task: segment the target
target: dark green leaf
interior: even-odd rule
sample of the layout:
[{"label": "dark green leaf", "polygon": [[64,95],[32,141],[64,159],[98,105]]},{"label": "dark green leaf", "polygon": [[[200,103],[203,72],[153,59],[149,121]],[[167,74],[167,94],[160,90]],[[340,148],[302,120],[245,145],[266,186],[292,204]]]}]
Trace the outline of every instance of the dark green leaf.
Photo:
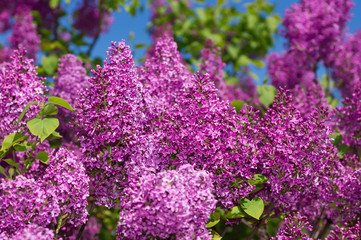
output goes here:
[{"label": "dark green leaf", "polygon": [[43,151],[42,151],[38,153],[36,157],[37,160],[38,158],[41,162],[46,164],[48,162],[49,158],[48,153]]},{"label": "dark green leaf", "polygon": [[342,141],[342,135],[339,133],[335,133],[331,135],[328,137],[335,140],[331,143],[335,146],[338,146],[341,141]]},{"label": "dark green leaf", "polygon": [[49,135],[50,136],[46,138],[49,140],[59,139],[63,137],[57,132],[55,130],[53,133]]},{"label": "dark green leaf", "polygon": [[237,112],[238,113],[245,103],[244,101],[239,100],[235,100],[231,102],[231,105],[233,108],[234,106]]},{"label": "dark green leaf", "polygon": [[248,215],[238,206],[236,206],[234,207],[227,212],[226,217],[228,219],[233,219],[246,217]]},{"label": "dark green leaf", "polygon": [[52,133],[54,132],[59,125],[59,120],[55,118],[50,118],[40,119],[34,118],[36,119],[32,119],[27,122],[27,125],[32,134],[36,136],[40,136],[42,142]]},{"label": "dark green leaf", "polygon": [[31,149],[33,143],[29,142],[25,142],[21,143],[18,143],[13,145],[14,149],[19,152],[24,152],[30,149]]},{"label": "dark green leaf", "polygon": [[49,97],[48,101],[51,103],[56,104],[65,108],[72,111],[75,111],[71,105],[65,100],[61,98],[57,97]]}]

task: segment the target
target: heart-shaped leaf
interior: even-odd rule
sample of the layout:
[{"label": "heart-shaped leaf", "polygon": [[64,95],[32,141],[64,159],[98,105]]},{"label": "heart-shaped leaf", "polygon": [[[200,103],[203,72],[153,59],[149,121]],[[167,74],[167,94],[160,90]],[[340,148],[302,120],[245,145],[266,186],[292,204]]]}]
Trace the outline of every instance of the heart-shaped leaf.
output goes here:
[{"label": "heart-shaped leaf", "polygon": [[254,218],[259,220],[259,219],[262,214],[264,210],[264,204],[263,200],[259,197],[253,198],[251,202],[248,198],[241,199],[240,204],[242,209],[250,216]]},{"label": "heart-shaped leaf", "polygon": [[32,134],[36,136],[40,136],[42,142],[51,134],[54,132],[59,125],[59,120],[55,118],[51,118],[39,119],[35,118],[30,120],[27,122],[27,125]]}]

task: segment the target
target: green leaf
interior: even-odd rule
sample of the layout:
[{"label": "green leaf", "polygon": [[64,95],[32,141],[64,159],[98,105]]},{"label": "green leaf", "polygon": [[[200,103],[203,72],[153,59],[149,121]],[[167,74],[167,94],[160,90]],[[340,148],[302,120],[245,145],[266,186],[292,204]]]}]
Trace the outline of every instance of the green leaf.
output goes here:
[{"label": "green leaf", "polygon": [[36,101],[32,101],[34,102],[31,102],[27,104],[22,112],[19,117],[16,124],[17,125],[23,118],[30,106],[36,103],[39,103]]},{"label": "green leaf", "polygon": [[248,198],[241,199],[240,204],[241,208],[250,216],[254,218],[259,220],[259,219],[262,214],[264,210],[264,204],[263,200],[259,197],[253,198],[251,202]]},{"label": "green leaf", "polygon": [[237,63],[239,65],[243,65],[241,66],[248,65],[251,63],[252,63],[252,61],[249,57],[245,55],[242,55],[238,58]]},{"label": "green leaf", "polygon": [[259,99],[262,104],[266,107],[267,107],[271,104],[272,104],[277,93],[277,92],[274,86],[268,85],[263,85],[261,86],[257,86],[257,90],[259,95]]},{"label": "green leaf", "polygon": [[8,171],[10,179],[11,177],[12,179],[12,175],[13,176],[15,172],[14,168],[10,168]]},{"label": "green leaf", "polygon": [[231,219],[242,218],[247,216],[245,212],[238,206],[235,206],[226,213],[226,217],[227,219]]},{"label": "green leaf", "polygon": [[62,142],[63,141],[49,141],[50,147],[53,148],[59,148],[61,146]]},{"label": "green leaf", "polygon": [[4,161],[10,165],[16,167],[14,168],[19,169],[19,163],[14,162],[12,159],[5,159]]},{"label": "green leaf", "polygon": [[32,143],[30,142],[24,142],[22,143],[18,143],[13,145],[14,149],[19,152],[24,152],[30,149],[31,149],[32,145]]},{"label": "green leaf", "polygon": [[59,139],[63,137],[56,131],[53,132],[53,133],[49,135],[49,137],[45,138],[49,140]]},{"label": "green leaf", "polygon": [[56,115],[58,112],[58,108],[55,106],[51,104],[47,104],[47,106],[46,104],[43,110],[43,115]]},{"label": "green leaf", "polygon": [[223,238],[214,230],[213,229],[211,233],[212,235],[212,240],[220,240]]},{"label": "green leaf", "polygon": [[237,112],[238,113],[245,103],[244,101],[239,100],[235,100],[231,102],[231,105],[233,108],[234,106]]},{"label": "green leaf", "polygon": [[41,151],[40,153],[39,151],[36,157],[36,159],[38,159],[42,162],[46,164],[49,160],[49,157],[47,152]]},{"label": "green leaf", "polygon": [[36,119],[32,119],[27,122],[27,125],[31,133],[36,136],[40,136],[42,142],[52,133],[54,132],[59,125],[59,120],[55,118],[50,118],[40,119],[34,118]]},{"label": "green leaf", "polygon": [[331,135],[328,137],[335,140],[331,143],[335,146],[338,146],[341,141],[342,141],[342,135],[339,133],[335,133]]},{"label": "green leaf", "polygon": [[42,65],[45,71],[48,75],[53,75],[57,67],[58,60],[57,56],[53,55],[48,55],[50,56],[43,56],[42,61]]},{"label": "green leaf", "polygon": [[251,186],[252,185],[262,184],[268,181],[268,178],[260,174],[255,174],[253,178],[249,179],[248,182]]},{"label": "green leaf", "polygon": [[210,215],[208,223],[206,225],[207,228],[210,228],[216,225],[220,220],[220,212],[217,211],[217,208],[215,212],[214,212]]},{"label": "green leaf", "polygon": [[11,147],[16,143],[27,139],[30,136],[23,135],[22,133],[16,132],[18,133],[12,133],[10,134],[3,140],[2,145],[1,151],[3,151]]},{"label": "green leaf", "polygon": [[72,111],[75,111],[71,105],[65,100],[61,98],[57,97],[49,97],[48,101],[51,103],[56,104],[65,108]]},{"label": "green leaf", "polygon": [[6,171],[4,167],[0,166],[0,173],[6,176],[7,176]]},{"label": "green leaf", "polygon": [[217,224],[218,224],[218,223],[220,220],[221,219],[213,221],[207,223],[206,226],[207,228],[211,228]]},{"label": "green leaf", "polygon": [[266,19],[266,23],[271,32],[275,32],[276,31],[278,26],[278,22],[280,21],[280,17],[277,15],[273,15],[275,16],[268,16]]},{"label": "green leaf", "polygon": [[50,0],[49,2],[49,6],[54,9],[55,8],[59,6],[60,2],[60,0]]},{"label": "green leaf", "polygon": [[252,60],[252,63],[256,66],[262,68],[264,67],[264,62],[261,60],[256,59]]}]

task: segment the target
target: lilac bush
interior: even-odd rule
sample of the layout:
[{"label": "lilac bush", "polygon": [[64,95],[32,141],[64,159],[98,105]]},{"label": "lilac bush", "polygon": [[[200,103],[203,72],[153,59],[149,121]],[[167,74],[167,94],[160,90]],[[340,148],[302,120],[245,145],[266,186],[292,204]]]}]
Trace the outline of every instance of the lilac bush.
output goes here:
[{"label": "lilac bush", "polygon": [[[288,41],[286,50],[283,54],[271,53],[268,57],[268,70],[273,86],[255,86],[252,79],[239,76],[240,81],[232,85],[226,83],[224,70],[229,66],[221,60],[222,50],[210,41],[200,53],[199,70],[194,66],[188,66],[172,36],[171,25],[154,29],[152,44],[140,66],[135,65],[130,47],[124,41],[111,43],[102,66],[98,65],[89,74],[82,64],[90,65],[84,54],[66,54],[60,57],[56,75],[33,64],[39,48],[40,40],[30,11],[43,1],[19,1],[19,8],[5,1],[0,11],[0,31],[11,30],[9,44],[0,50],[0,109],[0,239],[177,239],[328,239],[360,239],[361,210],[360,113],[361,88],[359,84],[359,31],[352,35],[347,35],[345,25],[350,18],[351,0],[301,1],[290,8],[285,15],[282,33]],[[77,32],[95,39],[108,28],[111,21],[110,12],[103,1],[81,1],[76,9],[74,31],[68,36],[58,29],[63,42],[72,41]],[[338,100],[332,91],[336,88],[342,92],[342,104],[337,105]],[[47,90],[44,70],[54,81]],[[63,7],[58,5],[49,10],[49,18]],[[326,71],[324,78],[317,75],[320,64]],[[162,8],[163,1],[153,1],[153,8]],[[235,99],[243,104],[236,110],[232,105]],[[16,13],[14,20],[7,21],[10,15]],[[172,12],[177,8],[173,6],[164,11]],[[44,57],[57,59],[55,54]]]}]

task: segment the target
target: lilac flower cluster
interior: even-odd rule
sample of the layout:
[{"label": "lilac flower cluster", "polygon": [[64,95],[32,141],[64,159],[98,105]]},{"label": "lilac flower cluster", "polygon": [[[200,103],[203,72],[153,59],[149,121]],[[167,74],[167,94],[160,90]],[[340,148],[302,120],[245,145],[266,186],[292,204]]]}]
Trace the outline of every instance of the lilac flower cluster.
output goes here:
[{"label": "lilac flower cluster", "polygon": [[341,240],[339,239],[346,240],[356,240],[361,238],[361,226],[359,221],[355,226],[351,227],[340,227],[336,226],[325,239],[326,240]]},{"label": "lilac flower cluster", "polygon": [[29,10],[20,10],[15,17],[15,23],[12,27],[13,31],[9,37],[8,41],[11,45],[11,48],[14,49],[22,48],[27,50],[29,59],[30,58],[36,59],[36,55],[40,48],[40,35],[38,35],[36,30],[36,26],[32,24],[33,20],[32,16]]},{"label": "lilac flower cluster", "polygon": [[[0,127],[0,139],[3,139],[7,135],[17,129],[15,125],[19,116],[27,104],[34,101],[38,101],[41,102],[44,98],[45,87],[42,82],[43,79],[39,77],[36,72],[36,68],[32,63],[34,62],[26,58],[26,51],[24,50],[14,51],[14,53],[10,62],[6,62],[0,65],[0,120],[1,118]],[[27,120],[35,117],[39,109],[39,105],[32,105],[30,109],[26,114],[24,118],[20,123],[20,127],[24,127]]]},{"label": "lilac flower cluster", "polygon": [[347,39],[341,44],[338,46],[338,50],[334,54],[334,59],[333,77],[337,85],[340,89],[343,95],[349,97],[352,95],[353,89],[361,85],[361,65],[359,60],[361,56],[361,31],[358,31],[352,35],[348,35]]},{"label": "lilac flower cluster", "polygon": [[212,194],[213,188],[211,176],[205,171],[195,171],[191,165],[184,165],[175,170],[163,171],[155,174],[149,173],[137,179],[133,179],[132,183],[124,191],[124,195],[118,228],[119,239],[144,239],[155,238],[166,239],[170,238],[183,239],[191,239],[195,236],[199,239],[210,239],[212,238],[205,226],[209,216],[215,208],[216,202]]},{"label": "lilac flower cluster", "polygon": [[285,218],[283,225],[278,231],[277,236],[276,238],[271,238],[274,240],[289,240],[293,239],[304,240],[313,240],[306,235],[308,234],[303,233],[303,229],[304,230],[312,231],[312,227],[308,221],[306,217],[300,215],[294,214],[295,215],[291,215]]},{"label": "lilac flower cluster", "polygon": [[[59,97],[67,101],[70,105],[75,106],[76,100],[79,97],[80,91],[85,89],[89,86],[88,77],[85,69],[81,60],[75,56],[71,54],[67,54],[62,56],[59,60],[58,76],[54,78],[54,88],[52,92],[51,92],[53,96]],[[62,108],[59,109],[60,123],[60,128],[58,129],[65,140],[70,140],[72,135],[70,133],[71,126],[70,122],[74,116],[74,114],[68,110],[65,110]]]},{"label": "lilac flower cluster", "polygon": [[310,62],[315,63],[322,60],[327,64],[329,54],[335,51],[342,38],[339,36],[343,36],[346,23],[350,18],[350,11],[353,6],[352,0],[324,0],[320,1],[306,0],[301,0],[299,4],[294,4],[291,8],[287,9],[283,20],[283,24],[285,27],[283,34],[288,40],[290,49],[302,52],[305,52]]},{"label": "lilac flower cluster", "polygon": [[350,97],[346,97],[343,101],[343,106],[339,107],[335,109],[335,113],[336,117],[335,122],[336,127],[342,135],[342,141],[349,146],[351,146],[359,150],[361,149],[361,141],[360,137],[361,131],[361,86],[354,88],[352,95]]},{"label": "lilac flower cluster", "polygon": [[18,230],[15,234],[10,237],[6,237],[2,238],[0,234],[0,239],[5,240],[46,240],[53,239],[55,234],[53,230],[46,228],[43,227],[36,224],[28,224],[23,228]]},{"label": "lilac flower cluster", "polygon": [[59,149],[55,155],[50,157],[51,159],[43,174],[34,178],[28,178],[22,175],[17,176],[14,180],[9,180],[2,178],[0,184],[0,199],[1,203],[0,210],[0,232],[4,232],[9,235],[18,234],[17,230],[25,228],[24,233],[37,230],[33,226],[26,230],[28,223],[32,223],[42,226],[55,226],[60,218],[69,225],[76,226],[86,222],[88,213],[86,209],[87,203],[87,197],[89,194],[89,179],[81,162],[76,158],[67,149]]},{"label": "lilac flower cluster", "polygon": [[323,63],[326,68],[332,68],[339,64],[340,69],[335,71],[335,76],[342,75],[344,67],[340,63],[346,60],[338,58],[346,54],[343,53],[346,47],[342,47],[345,34],[345,27],[346,23],[350,18],[350,14],[353,4],[351,0],[324,0],[320,1],[303,0],[287,9],[283,21],[284,28],[281,32],[288,41],[287,45],[288,50],[280,55],[276,53],[270,54],[268,58],[268,70],[272,80],[272,84],[278,87],[294,88],[296,85],[301,84],[306,86],[313,82],[317,84],[317,79],[315,75],[319,64]]},{"label": "lilac flower cluster", "polygon": [[[264,117],[259,122],[258,135],[260,139],[257,148],[257,154],[261,164],[258,166],[261,174],[269,178],[263,197],[267,201],[274,202],[276,210],[280,206],[282,212],[290,212],[296,209],[304,215],[316,217],[320,212],[322,208],[334,199],[331,191],[333,184],[332,179],[334,178],[332,169],[337,169],[338,165],[337,150],[332,144],[329,138],[331,133],[326,122],[328,116],[327,109],[320,107],[319,109],[313,108],[309,118],[302,117],[293,104],[293,97],[285,92],[280,92],[273,104],[266,112]],[[316,209],[308,209],[309,202],[320,202],[320,206],[313,204]]]},{"label": "lilac flower cluster", "polygon": [[118,43],[113,42],[112,46],[107,54],[107,58],[104,62],[104,67],[97,66],[97,70],[92,72],[94,76],[89,79],[90,84],[88,89],[82,91],[76,105],[78,111],[76,116],[77,132],[83,153],[85,154],[84,163],[88,173],[92,176],[91,181],[97,203],[102,204],[113,204],[111,200],[119,199],[120,192],[125,180],[126,167],[126,163],[129,158],[134,155],[137,147],[137,138],[141,138],[144,118],[143,107],[143,100],[142,96],[143,88],[138,80],[131,53],[129,47],[122,42]]}]

